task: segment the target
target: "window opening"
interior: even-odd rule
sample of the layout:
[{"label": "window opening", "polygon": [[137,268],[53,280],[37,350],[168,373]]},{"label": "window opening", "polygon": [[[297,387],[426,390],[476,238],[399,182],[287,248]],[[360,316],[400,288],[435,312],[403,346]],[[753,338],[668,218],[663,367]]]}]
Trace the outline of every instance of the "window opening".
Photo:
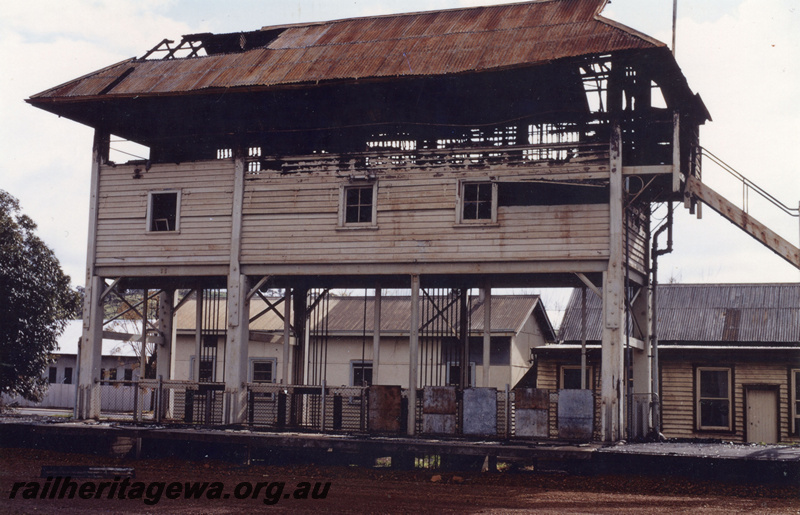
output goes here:
[{"label": "window opening", "polygon": [[[446,381],[448,386],[459,386],[461,374],[461,365],[456,362],[447,362],[447,377]],[[475,387],[475,362],[470,362],[468,366],[469,383],[469,387]]]},{"label": "window opening", "polygon": [[249,147],[247,157],[248,155],[247,171],[252,173],[254,172],[258,172],[262,170],[262,163],[261,159],[262,155],[262,151],[261,147]]},{"label": "window opening", "polygon": [[731,426],[731,370],[727,368],[697,368],[697,412],[699,429],[716,429],[729,430]]},{"label": "window opening", "polygon": [[274,368],[272,360],[254,360],[252,370],[252,382],[257,383],[274,383]]},{"label": "window opening", "polygon": [[201,349],[201,357],[199,365],[199,382],[211,382],[215,381],[216,364],[217,354],[217,336],[204,336],[203,339]]},{"label": "window opening", "polygon": [[373,378],[373,365],[371,361],[355,361],[351,363],[351,386],[371,386]]},{"label": "window opening", "polygon": [[345,216],[344,221],[346,224],[357,223],[369,223],[373,222],[373,216],[374,188],[372,184],[368,186],[358,186],[345,188]]},{"label": "window opening", "polygon": [[149,217],[148,230],[151,232],[164,232],[177,231],[178,226],[179,196],[179,192],[173,190],[172,192],[150,193],[150,197],[148,219]]},{"label": "window opening", "polygon": [[463,184],[462,215],[462,220],[493,220],[493,184],[489,182],[468,182]]},{"label": "window opening", "polygon": [[[560,389],[581,389],[581,366],[561,366]],[[587,389],[593,389],[593,383],[592,381],[593,371],[591,366],[587,366],[585,372]]]}]

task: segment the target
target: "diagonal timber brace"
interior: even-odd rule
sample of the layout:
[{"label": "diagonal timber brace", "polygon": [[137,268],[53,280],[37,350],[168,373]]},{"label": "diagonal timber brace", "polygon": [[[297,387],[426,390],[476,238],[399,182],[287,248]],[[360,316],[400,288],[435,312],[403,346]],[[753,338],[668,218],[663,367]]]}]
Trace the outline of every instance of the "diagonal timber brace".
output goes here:
[{"label": "diagonal timber brace", "polygon": [[696,198],[702,201],[712,209],[766,246],[800,270],[800,250],[795,246],[757,220],[752,217],[721,195],[694,177],[689,175],[685,192],[687,199]]}]

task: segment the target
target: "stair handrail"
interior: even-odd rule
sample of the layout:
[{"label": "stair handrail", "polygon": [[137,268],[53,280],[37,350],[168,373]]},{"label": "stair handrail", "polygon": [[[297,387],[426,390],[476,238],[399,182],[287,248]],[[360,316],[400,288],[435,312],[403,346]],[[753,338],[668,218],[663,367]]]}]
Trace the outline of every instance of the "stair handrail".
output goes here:
[{"label": "stair handrail", "polygon": [[797,208],[792,208],[786,205],[782,202],[729,165],[717,156],[704,147],[698,146],[702,155],[707,157],[720,167],[742,183],[744,188],[743,193],[743,211],[748,212],[748,206],[747,193],[751,188],[765,199],[790,216],[800,218],[800,203]]}]

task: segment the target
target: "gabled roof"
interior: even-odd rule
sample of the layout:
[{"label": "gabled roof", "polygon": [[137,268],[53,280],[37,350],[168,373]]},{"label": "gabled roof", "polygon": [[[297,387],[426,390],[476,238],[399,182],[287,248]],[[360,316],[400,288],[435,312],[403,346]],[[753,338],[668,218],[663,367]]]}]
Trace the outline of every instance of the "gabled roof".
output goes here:
[{"label": "gabled roof", "polygon": [[513,4],[339,20],[326,22],[267,27],[258,31],[230,34],[199,34],[183,38],[193,45],[202,45],[209,55],[201,57],[158,59],[130,59],[32,96],[29,102],[37,104],[55,100],[173,95],[238,88],[248,90],[285,85],[409,76],[434,76],[529,66],[565,58],[627,50],[665,48],[664,44],[634,30],[599,16],[607,0],[540,0]]},{"label": "gabled roof", "polygon": [[[694,343],[723,344],[727,343],[746,344],[779,344],[800,345],[800,283],[786,284],[666,284],[658,286],[657,296],[658,338],[660,342],[690,345]],[[574,290],[570,299],[559,333],[559,340],[572,343],[581,341],[581,290]],[[594,342],[601,340],[601,319],[602,301],[589,290],[587,297],[587,340]]]},{"label": "gabled roof", "polygon": [[[546,341],[554,341],[555,334],[538,295],[509,295],[505,296],[493,295],[491,301],[491,332],[496,335],[500,334],[510,336],[519,333],[528,319],[534,315]],[[330,331],[345,334],[361,334],[365,329],[368,334],[372,333],[374,322],[373,299],[364,297],[340,297],[330,309],[328,321]],[[409,331],[411,299],[407,296],[383,296],[381,303],[381,331],[385,333],[407,335]],[[469,306],[470,328],[471,333],[481,333],[484,328],[484,313],[485,303],[477,298],[471,297]],[[425,317],[427,311],[431,317],[435,310],[427,299],[420,298],[421,317]],[[448,302],[444,299],[434,299],[438,308],[442,310]],[[364,319],[366,307],[366,325]]]},{"label": "gabled roof", "polygon": [[[491,318],[492,334],[509,336],[517,334],[531,316],[535,318],[546,341],[555,341],[555,333],[538,295],[512,295],[504,296],[492,295]],[[373,329],[374,313],[373,297],[367,297],[365,307],[365,297],[343,297],[331,296],[328,307],[329,311],[326,323],[330,336],[358,336],[365,332],[371,336]],[[381,331],[385,334],[407,336],[409,331],[411,298],[407,296],[383,296],[381,306]],[[250,326],[252,332],[264,332],[279,333],[283,332],[283,321],[274,311],[270,310],[252,322]],[[195,323],[195,304],[193,299],[187,301],[176,313],[176,322],[179,331],[194,331]],[[471,333],[483,333],[484,304],[476,298],[472,298],[470,307]],[[251,318],[265,310],[266,304],[260,298],[253,298],[250,307]],[[225,312],[220,312],[218,323],[219,331],[226,327]],[[431,310],[429,302],[421,298],[421,314]],[[443,299],[437,299],[437,305],[441,310],[446,303]],[[277,304],[280,299],[269,299],[271,303]],[[366,328],[365,324],[365,308],[366,306]],[[282,312],[282,304],[278,309]]]}]

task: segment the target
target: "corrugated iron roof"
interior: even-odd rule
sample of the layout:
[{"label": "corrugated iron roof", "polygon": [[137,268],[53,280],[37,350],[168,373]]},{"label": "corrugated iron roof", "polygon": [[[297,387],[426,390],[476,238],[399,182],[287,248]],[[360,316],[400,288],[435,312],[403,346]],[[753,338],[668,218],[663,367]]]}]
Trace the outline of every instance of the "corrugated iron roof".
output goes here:
[{"label": "corrugated iron roof", "polygon": [[[529,317],[536,316],[546,340],[551,341],[556,338],[537,295],[512,295],[510,296],[492,296],[491,323],[493,333],[514,334],[520,330]],[[364,317],[365,301],[364,297],[341,297],[331,296],[326,323],[331,334],[361,334],[364,330]],[[383,333],[407,334],[410,326],[410,309],[411,299],[407,296],[383,296],[381,306],[381,329]],[[250,331],[283,332],[283,320],[273,311],[269,311],[250,324]],[[191,298],[176,312],[176,323],[179,331],[193,331],[195,326],[195,301]],[[471,332],[483,332],[484,303],[473,297],[470,306],[471,318]],[[366,330],[370,335],[373,329],[374,313],[373,297],[368,297],[366,304]],[[265,309],[267,305],[259,298],[253,298],[250,307],[251,318]],[[224,330],[227,324],[224,313],[220,313],[217,329]],[[429,301],[421,298],[421,312],[425,310],[424,304]],[[280,299],[269,299],[274,305]],[[444,302],[437,302],[440,309],[444,306]]]},{"label": "corrugated iron roof", "polygon": [[[599,16],[607,0],[543,0],[524,3],[342,20],[261,29],[277,36],[265,46],[236,52],[180,59],[156,60],[131,59],[33,96],[30,101],[92,97],[120,97],[177,94],[206,90],[234,88],[265,88],[286,84],[407,76],[431,76],[535,65],[563,58],[634,49],[661,47],[666,45],[640,33]],[[232,45],[215,43],[206,47],[230,49]],[[239,37],[239,35],[203,35],[208,38]]]},{"label": "corrugated iron roof", "polygon": [[[491,315],[491,332],[513,334],[518,332],[537,307],[542,310],[538,295],[513,295],[511,296],[492,296]],[[368,298],[365,306],[364,297],[340,297],[330,310],[328,320],[331,331],[356,333],[364,330],[364,310],[366,306],[366,332],[372,333],[374,315],[372,298]],[[411,298],[406,296],[384,296],[381,305],[381,331],[392,333],[407,333],[410,326],[410,312]],[[484,308],[485,304],[476,298],[471,298],[469,309],[472,332],[483,332]],[[426,311],[429,301],[421,297],[420,304],[421,314]],[[445,299],[434,299],[440,310],[447,304]]]},{"label": "corrugated iron roof", "polygon": [[[712,343],[773,343],[800,344],[800,284],[659,284],[657,296],[658,337],[660,342],[689,343],[707,342]],[[570,300],[559,333],[559,339],[568,342],[581,341],[581,290],[574,290]],[[601,338],[601,299],[589,290],[587,297],[587,340],[598,342]]]}]

